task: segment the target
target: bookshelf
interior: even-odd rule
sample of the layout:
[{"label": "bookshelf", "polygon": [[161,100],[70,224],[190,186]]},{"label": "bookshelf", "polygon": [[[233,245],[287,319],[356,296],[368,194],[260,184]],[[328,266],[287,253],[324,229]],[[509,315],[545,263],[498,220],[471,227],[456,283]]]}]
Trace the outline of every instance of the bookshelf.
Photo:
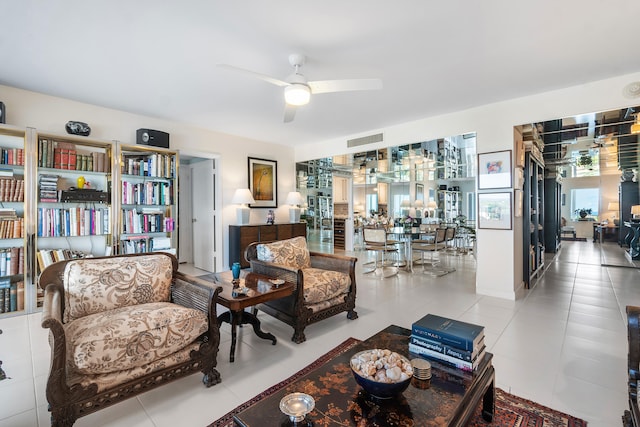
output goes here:
[{"label": "bookshelf", "polygon": [[[112,253],[112,224],[113,220],[111,190],[113,181],[112,172],[113,142],[70,135],[61,135],[38,132],[35,139],[35,193],[37,202],[33,216],[35,220],[34,268],[34,285],[42,270],[49,265],[60,260],[93,256],[102,256]],[[38,289],[36,306],[41,307],[42,292]]]},{"label": "bookshelf", "polygon": [[20,314],[26,312],[29,308],[28,290],[25,285],[27,283],[24,265],[26,245],[25,218],[25,168],[24,164],[27,136],[27,131],[0,124],[0,316]]},{"label": "bookshelf", "polygon": [[118,157],[121,187],[118,193],[119,212],[118,247],[118,253],[136,253],[158,251],[167,251],[177,256],[178,244],[177,220],[178,216],[178,152],[161,148],[136,145],[118,145]]},{"label": "bookshelf", "polygon": [[530,288],[533,280],[543,272],[544,266],[545,238],[544,240],[545,206],[544,164],[540,158],[530,151],[526,151],[524,168],[523,211],[523,278],[526,288]]}]

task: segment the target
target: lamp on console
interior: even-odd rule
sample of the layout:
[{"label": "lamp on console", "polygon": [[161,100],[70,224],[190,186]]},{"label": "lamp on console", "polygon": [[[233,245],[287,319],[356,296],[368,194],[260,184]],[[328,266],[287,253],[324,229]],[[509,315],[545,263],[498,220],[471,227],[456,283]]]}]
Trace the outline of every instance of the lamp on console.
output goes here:
[{"label": "lamp on console", "polygon": [[616,221],[620,222],[615,218],[617,218],[619,210],[619,202],[609,202],[608,205],[608,210],[614,212],[612,216],[612,219],[613,223],[617,225],[616,222]]},{"label": "lamp on console", "polygon": [[437,209],[437,204],[434,200],[430,200],[427,204],[427,209],[429,212],[429,217],[433,217],[435,216],[435,212]]},{"label": "lamp on console", "polygon": [[640,221],[640,205],[633,205],[631,208],[632,220],[635,221]]},{"label": "lamp on console", "polygon": [[419,217],[421,217],[423,212],[424,204],[425,203],[421,200],[415,200],[414,205],[417,214],[420,214],[416,216]]},{"label": "lamp on console", "polygon": [[285,204],[290,205],[289,214],[291,224],[292,223],[296,223],[300,222],[300,210],[299,206],[303,204],[304,200],[299,192],[289,192],[285,201]]},{"label": "lamp on console", "polygon": [[234,194],[231,203],[240,205],[237,209],[237,219],[238,225],[245,225],[249,224],[250,212],[249,208],[246,204],[256,203],[249,189],[237,189]]}]

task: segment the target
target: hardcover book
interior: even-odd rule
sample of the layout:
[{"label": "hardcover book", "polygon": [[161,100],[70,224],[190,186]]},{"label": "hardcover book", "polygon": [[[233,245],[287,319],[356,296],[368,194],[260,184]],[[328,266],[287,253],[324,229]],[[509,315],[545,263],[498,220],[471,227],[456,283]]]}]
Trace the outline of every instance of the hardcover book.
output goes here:
[{"label": "hardcover book", "polygon": [[479,346],[472,351],[463,350],[435,341],[429,339],[425,337],[421,336],[412,335],[410,341],[413,344],[453,357],[466,361],[473,361],[485,347],[484,343],[484,339],[480,342]]},{"label": "hardcover book", "polygon": [[412,324],[412,335],[420,336],[458,348],[458,349],[472,351],[479,347],[480,343],[484,337],[484,327],[472,324],[438,316],[432,314],[428,314]]}]

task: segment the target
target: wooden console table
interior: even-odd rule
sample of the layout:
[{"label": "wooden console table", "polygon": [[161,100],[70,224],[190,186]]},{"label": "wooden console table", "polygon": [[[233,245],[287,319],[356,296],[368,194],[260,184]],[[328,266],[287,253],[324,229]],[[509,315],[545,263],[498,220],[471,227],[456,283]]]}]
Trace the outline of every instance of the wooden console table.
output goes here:
[{"label": "wooden console table", "polygon": [[247,246],[254,242],[259,242],[281,240],[299,236],[306,236],[307,228],[306,223],[293,223],[266,225],[229,225],[229,269],[236,262],[240,262],[242,268],[248,268],[249,264],[244,257],[244,252]]}]

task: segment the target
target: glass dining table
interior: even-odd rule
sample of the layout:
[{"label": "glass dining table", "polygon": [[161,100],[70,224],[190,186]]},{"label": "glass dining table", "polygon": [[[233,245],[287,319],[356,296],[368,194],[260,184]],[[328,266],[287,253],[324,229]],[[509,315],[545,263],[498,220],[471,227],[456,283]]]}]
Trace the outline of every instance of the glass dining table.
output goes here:
[{"label": "glass dining table", "polygon": [[403,242],[405,247],[405,255],[406,265],[404,265],[406,271],[413,272],[413,265],[412,242],[416,239],[423,239],[428,240],[435,237],[435,233],[437,229],[437,224],[433,224],[433,226],[423,225],[419,227],[416,226],[412,227],[392,227],[387,230],[387,235],[393,236],[399,241]]}]

